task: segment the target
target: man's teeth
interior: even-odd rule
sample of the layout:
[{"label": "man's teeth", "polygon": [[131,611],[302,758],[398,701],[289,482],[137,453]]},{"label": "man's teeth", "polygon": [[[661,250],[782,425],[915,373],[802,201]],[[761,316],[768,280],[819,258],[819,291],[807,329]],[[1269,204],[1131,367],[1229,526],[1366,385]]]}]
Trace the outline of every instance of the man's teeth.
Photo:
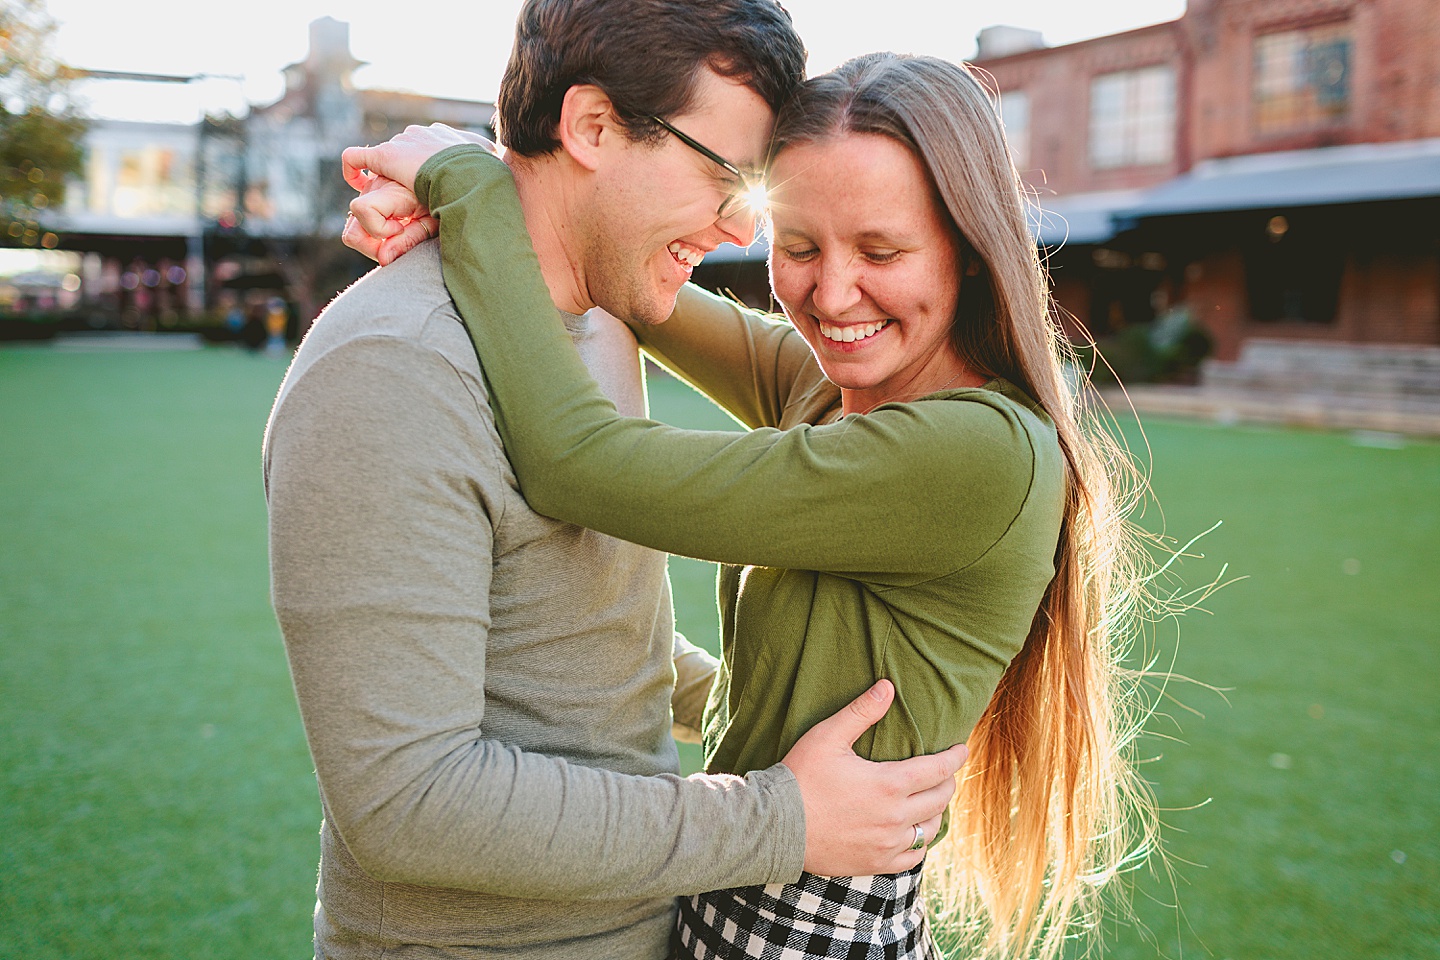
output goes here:
[{"label": "man's teeth", "polygon": [[877,323],[839,327],[833,326],[823,323],[818,324],[820,331],[824,337],[832,341],[849,343],[868,338],[888,326],[891,321],[887,319]]},{"label": "man's teeth", "polygon": [[703,261],[705,253],[677,242],[672,242],[667,249],[676,259],[691,267],[698,266]]}]

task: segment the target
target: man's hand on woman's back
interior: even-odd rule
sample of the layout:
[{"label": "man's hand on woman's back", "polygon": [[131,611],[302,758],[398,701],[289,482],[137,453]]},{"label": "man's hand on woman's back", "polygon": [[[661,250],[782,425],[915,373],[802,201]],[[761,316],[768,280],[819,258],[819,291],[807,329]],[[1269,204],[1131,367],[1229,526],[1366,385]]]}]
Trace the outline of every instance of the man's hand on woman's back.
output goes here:
[{"label": "man's hand on woman's back", "polygon": [[955,790],[955,776],[968,754],[963,743],[936,754],[883,763],[867,761],[854,754],[853,743],[886,713],[894,696],[893,684],[883,679],[839,712],[808,731],[782,759],[800,784],[806,819],[805,870],[819,875],[854,876],[902,872],[915,866],[926,856],[926,847],[911,850],[917,825],[932,839],[939,830],[942,814]]}]

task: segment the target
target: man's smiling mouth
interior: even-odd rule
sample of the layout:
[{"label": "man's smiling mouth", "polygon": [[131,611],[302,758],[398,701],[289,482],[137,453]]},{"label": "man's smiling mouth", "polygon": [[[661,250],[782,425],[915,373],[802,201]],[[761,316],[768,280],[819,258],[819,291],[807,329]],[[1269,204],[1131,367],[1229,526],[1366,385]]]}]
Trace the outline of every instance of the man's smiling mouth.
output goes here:
[{"label": "man's smiling mouth", "polygon": [[678,241],[674,241],[668,245],[667,249],[675,259],[683,265],[692,268],[700,265],[705,256],[705,252]]}]

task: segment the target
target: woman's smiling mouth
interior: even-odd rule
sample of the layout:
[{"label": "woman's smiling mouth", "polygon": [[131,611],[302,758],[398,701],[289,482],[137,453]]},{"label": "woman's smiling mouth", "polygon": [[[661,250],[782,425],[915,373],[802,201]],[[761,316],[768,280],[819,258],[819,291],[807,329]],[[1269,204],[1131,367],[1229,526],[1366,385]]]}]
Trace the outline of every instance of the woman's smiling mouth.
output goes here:
[{"label": "woman's smiling mouth", "polygon": [[817,321],[818,327],[822,336],[827,339],[836,342],[850,343],[868,339],[887,327],[891,322],[890,318],[874,323],[844,326],[835,326]]}]

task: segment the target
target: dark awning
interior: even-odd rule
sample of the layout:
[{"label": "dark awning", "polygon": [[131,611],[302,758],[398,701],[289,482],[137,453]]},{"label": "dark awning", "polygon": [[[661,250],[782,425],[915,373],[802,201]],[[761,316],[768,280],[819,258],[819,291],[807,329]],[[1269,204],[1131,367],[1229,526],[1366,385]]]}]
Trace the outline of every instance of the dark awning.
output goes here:
[{"label": "dark awning", "polygon": [[1117,216],[1128,220],[1199,213],[1327,205],[1440,196],[1440,139],[1381,144],[1364,144],[1299,151],[1250,155],[1203,161],[1189,172],[1145,193],[1133,206],[1116,211]]}]

